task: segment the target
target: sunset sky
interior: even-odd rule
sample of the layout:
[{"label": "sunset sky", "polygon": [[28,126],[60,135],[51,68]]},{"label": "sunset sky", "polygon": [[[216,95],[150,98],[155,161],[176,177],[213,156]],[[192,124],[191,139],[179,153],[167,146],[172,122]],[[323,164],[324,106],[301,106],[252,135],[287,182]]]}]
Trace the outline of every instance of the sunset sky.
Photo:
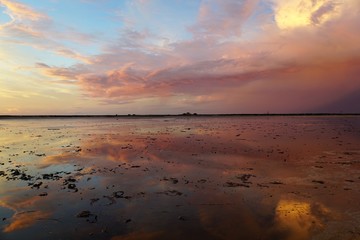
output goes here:
[{"label": "sunset sky", "polygon": [[292,113],[315,112],[360,112],[360,0],[354,0],[45,0],[0,0],[0,114],[176,114],[184,112],[211,113]]}]

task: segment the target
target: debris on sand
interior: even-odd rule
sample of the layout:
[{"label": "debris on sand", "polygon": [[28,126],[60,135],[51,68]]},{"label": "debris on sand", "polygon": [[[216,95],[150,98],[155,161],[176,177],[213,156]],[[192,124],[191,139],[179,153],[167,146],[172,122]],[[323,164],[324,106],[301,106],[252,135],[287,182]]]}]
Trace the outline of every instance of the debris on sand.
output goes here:
[{"label": "debris on sand", "polygon": [[123,198],[124,196],[124,191],[115,191],[117,192],[113,192],[112,196],[116,198]]},{"label": "debris on sand", "polygon": [[174,177],[169,178],[163,177],[165,178],[161,179],[161,181],[169,181],[173,183],[173,184],[177,184],[178,183],[178,179],[176,178],[172,178]]},{"label": "debris on sand", "polygon": [[91,216],[92,215],[90,211],[83,211],[79,213],[75,216],[78,218],[87,218]]},{"label": "debris on sand", "polygon": [[39,189],[40,187],[43,183],[44,182],[40,182],[36,183],[33,183],[31,188],[35,188]]},{"label": "debris on sand", "polygon": [[90,205],[92,205],[96,202],[100,200],[99,198],[93,198],[91,199],[90,200]]},{"label": "debris on sand", "polygon": [[201,179],[197,181],[197,182],[202,184],[207,182],[207,180],[205,179]]},{"label": "debris on sand", "polygon": [[97,215],[92,213],[89,211],[86,210],[81,212],[76,215],[77,218],[86,218],[86,221],[90,223],[96,223],[98,219]]},{"label": "debris on sand", "polygon": [[325,182],[321,180],[312,180],[313,183],[324,184],[325,184]]},{"label": "debris on sand", "polygon": [[271,181],[273,182],[269,182],[269,184],[278,185],[280,185],[285,184],[283,182],[279,181]]},{"label": "debris on sand", "polygon": [[243,174],[236,177],[236,178],[241,180],[243,183],[248,184],[252,184],[250,183],[252,182],[248,181],[251,177],[255,177],[255,175],[251,174]]},{"label": "debris on sand", "polygon": [[78,189],[75,183],[73,183],[77,181],[77,180],[71,177],[70,177],[66,179],[65,179],[63,183],[64,186],[67,186],[68,189],[73,190],[75,191],[73,192],[78,192]]},{"label": "debris on sand", "polygon": [[108,202],[107,206],[112,205],[116,203],[116,200],[113,198],[115,197],[109,196],[104,195],[103,198],[105,198],[109,200],[109,204]]},{"label": "debris on sand", "polygon": [[225,187],[244,187],[248,188],[251,186],[241,183],[231,182],[229,181],[225,183],[224,186]]},{"label": "debris on sand", "polygon": [[61,177],[62,179],[62,177],[56,174],[50,173],[52,174],[42,174],[42,178],[45,180],[59,180]]},{"label": "debris on sand", "polygon": [[186,218],[183,216],[178,216],[178,220],[182,221],[186,221]]},{"label": "debris on sand", "polygon": [[76,185],[74,184],[68,184],[68,189],[76,189]]},{"label": "debris on sand", "polygon": [[170,196],[180,196],[184,193],[182,193],[176,190],[167,190],[169,191],[157,192],[157,194],[164,194]]},{"label": "debris on sand", "polygon": [[10,170],[12,173],[11,172],[12,176],[17,176],[21,174],[21,172],[17,169],[12,169]]}]

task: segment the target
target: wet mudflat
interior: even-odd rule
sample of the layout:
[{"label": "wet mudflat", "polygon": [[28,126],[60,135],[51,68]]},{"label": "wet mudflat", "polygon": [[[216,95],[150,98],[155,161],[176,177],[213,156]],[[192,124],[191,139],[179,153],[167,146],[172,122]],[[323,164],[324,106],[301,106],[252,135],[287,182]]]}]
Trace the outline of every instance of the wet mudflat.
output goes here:
[{"label": "wet mudflat", "polygon": [[0,239],[8,240],[21,239],[260,239],[360,239],[360,117],[356,116],[271,116],[253,117],[190,117],[148,118],[100,118],[6,119],[0,120]]}]

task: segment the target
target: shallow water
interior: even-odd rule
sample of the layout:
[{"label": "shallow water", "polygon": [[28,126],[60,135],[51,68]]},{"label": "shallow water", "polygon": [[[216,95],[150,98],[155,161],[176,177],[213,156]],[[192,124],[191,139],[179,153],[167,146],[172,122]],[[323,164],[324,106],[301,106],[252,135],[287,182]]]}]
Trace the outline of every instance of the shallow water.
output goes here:
[{"label": "shallow water", "polygon": [[360,239],[360,117],[263,116],[259,117],[206,117],[152,118],[73,118],[0,120],[0,239],[8,240],[19,239],[248,239]]}]

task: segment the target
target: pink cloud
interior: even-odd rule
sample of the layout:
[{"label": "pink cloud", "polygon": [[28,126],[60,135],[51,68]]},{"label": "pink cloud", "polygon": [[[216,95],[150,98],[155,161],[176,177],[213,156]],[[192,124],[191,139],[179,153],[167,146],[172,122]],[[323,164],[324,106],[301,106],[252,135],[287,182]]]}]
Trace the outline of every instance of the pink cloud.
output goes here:
[{"label": "pink cloud", "polygon": [[254,12],[257,5],[259,1],[257,0],[234,1],[230,0],[225,0],[221,1],[215,0],[202,1],[200,6],[198,19],[198,23],[191,27],[190,26],[190,31],[194,33],[196,38],[209,37],[213,36],[222,38],[235,35],[240,37],[243,25]]},{"label": "pink cloud", "polygon": [[235,36],[241,36],[244,25],[256,11],[257,1],[244,1],[240,3],[232,1],[216,1],[212,0],[203,2],[199,11],[199,21],[189,29],[194,33],[194,38],[190,40],[174,42],[162,48],[156,44],[157,37],[148,32],[126,31],[118,44],[113,44],[104,49],[104,53],[88,58],[88,64],[78,64],[69,68],[49,67],[44,66],[41,70],[48,76],[71,80],[83,90],[85,95],[107,102],[116,103],[131,102],[146,98],[187,98],[180,104],[187,104],[190,108],[196,104],[212,104],[212,111],[218,111],[245,112],[262,112],[266,111],[287,112],[309,111],[335,101],[360,88],[360,84],[357,78],[360,74],[360,49],[359,44],[360,40],[359,15],[353,13],[359,10],[345,5],[336,5],[338,13],[326,21],[320,21],[324,15],[334,11],[335,6],[332,2],[328,4],[324,4],[307,16],[312,25],[300,25],[296,23],[290,28],[283,29],[274,23],[263,22],[263,29],[250,40],[231,39]]}]

